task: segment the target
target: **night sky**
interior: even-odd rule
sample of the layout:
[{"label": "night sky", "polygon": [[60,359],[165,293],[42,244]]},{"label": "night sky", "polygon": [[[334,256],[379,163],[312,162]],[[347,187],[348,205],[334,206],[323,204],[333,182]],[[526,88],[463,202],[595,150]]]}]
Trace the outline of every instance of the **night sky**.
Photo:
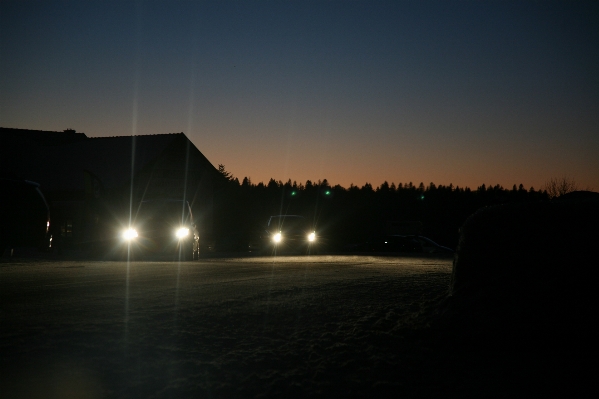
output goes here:
[{"label": "night sky", "polygon": [[240,180],[247,175],[255,183],[271,179],[299,181],[326,179],[332,184],[348,185],[419,182],[476,187],[482,184],[540,188],[550,177],[573,177],[583,188],[599,189],[599,1],[500,1],[212,1],[113,1],[0,1],[0,127],[63,131],[69,127],[90,136],[106,136],[184,132],[214,165],[222,164]]}]

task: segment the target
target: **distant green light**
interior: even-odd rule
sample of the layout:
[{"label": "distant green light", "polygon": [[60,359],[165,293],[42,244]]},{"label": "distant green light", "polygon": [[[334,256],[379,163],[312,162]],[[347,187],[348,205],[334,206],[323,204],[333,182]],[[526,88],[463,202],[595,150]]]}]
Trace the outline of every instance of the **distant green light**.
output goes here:
[{"label": "distant green light", "polygon": [[327,190],[325,193],[325,195],[330,195],[331,192]]},{"label": "distant green light", "polygon": [[422,200],[426,197],[423,195],[421,195],[420,198]]},{"label": "distant green light", "polygon": [[292,196],[295,196],[296,194],[295,190],[294,192],[293,190],[291,193]]}]

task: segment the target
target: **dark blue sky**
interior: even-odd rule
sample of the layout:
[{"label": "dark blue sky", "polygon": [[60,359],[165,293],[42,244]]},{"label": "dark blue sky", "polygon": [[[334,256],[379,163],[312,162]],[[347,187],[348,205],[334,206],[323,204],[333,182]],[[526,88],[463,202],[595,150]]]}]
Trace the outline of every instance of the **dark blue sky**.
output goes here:
[{"label": "dark blue sky", "polygon": [[509,187],[515,183],[538,188],[551,177],[568,176],[597,190],[599,186],[599,2],[501,1],[314,1],[199,2],[189,1],[91,2],[69,1],[1,1],[0,6],[0,126],[48,130],[74,129],[96,136],[185,132],[214,165],[222,164],[237,177],[251,176],[252,181],[326,179],[333,184],[379,185],[384,181],[464,185],[499,184]]}]

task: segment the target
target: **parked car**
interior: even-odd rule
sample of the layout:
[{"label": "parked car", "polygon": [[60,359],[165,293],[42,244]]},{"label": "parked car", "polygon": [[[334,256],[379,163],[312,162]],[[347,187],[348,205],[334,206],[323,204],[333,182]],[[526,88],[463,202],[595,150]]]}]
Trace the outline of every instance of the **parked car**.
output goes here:
[{"label": "parked car", "polygon": [[275,215],[270,217],[267,224],[262,238],[265,246],[265,250],[273,250],[276,252],[290,252],[313,253],[316,248],[318,238],[315,230],[303,216],[295,215]]},{"label": "parked car", "polygon": [[418,235],[386,235],[380,239],[350,246],[346,249],[350,251],[367,252],[386,252],[409,253],[449,254],[455,253],[452,249],[438,244],[426,237]]},{"label": "parked car", "polygon": [[444,253],[451,254],[455,253],[455,249],[437,244],[437,243],[426,237],[418,236],[414,239],[420,241],[424,252],[429,253]]},{"label": "parked car", "polygon": [[0,250],[13,249],[19,247],[32,247],[45,250],[49,248],[51,241],[48,233],[50,225],[50,213],[48,204],[37,183],[23,180],[0,179]]},{"label": "parked car", "polygon": [[199,258],[199,235],[197,227],[194,221],[190,205],[187,201],[173,199],[144,200],[132,209],[131,224],[121,231],[121,240],[130,245],[133,252],[145,256],[166,256],[172,259],[190,260]]}]

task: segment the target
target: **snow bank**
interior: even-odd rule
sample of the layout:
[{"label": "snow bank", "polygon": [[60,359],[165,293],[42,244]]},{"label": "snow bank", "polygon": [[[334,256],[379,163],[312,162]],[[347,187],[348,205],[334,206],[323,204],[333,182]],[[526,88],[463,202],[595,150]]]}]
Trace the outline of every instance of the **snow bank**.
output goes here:
[{"label": "snow bank", "polygon": [[579,199],[503,205],[484,208],[472,215],[462,227],[460,240],[454,261],[450,286],[450,297],[441,310],[444,318],[459,334],[514,338],[529,343],[543,341],[581,340],[588,343],[593,335],[593,322],[597,315],[596,287],[598,274],[597,245],[599,241],[599,200]]}]

